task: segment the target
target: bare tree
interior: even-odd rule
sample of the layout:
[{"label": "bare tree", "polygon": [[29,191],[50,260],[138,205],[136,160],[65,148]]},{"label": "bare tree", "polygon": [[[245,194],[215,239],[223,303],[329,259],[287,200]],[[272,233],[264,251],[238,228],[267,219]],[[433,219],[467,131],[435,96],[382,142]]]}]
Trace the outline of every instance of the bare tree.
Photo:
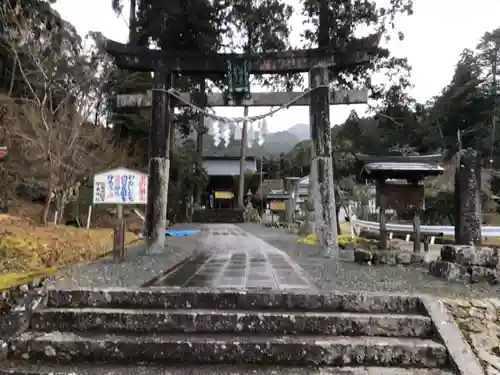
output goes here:
[{"label": "bare tree", "polygon": [[59,208],[63,210],[68,194],[80,178],[112,164],[116,145],[112,142],[109,130],[103,128],[99,120],[104,94],[103,89],[112,68],[111,62],[98,48],[99,34],[92,34],[93,45],[87,46],[76,32],[73,26],[61,20],[55,12],[52,17],[46,17],[36,22],[10,2],[0,4],[0,23],[8,35],[2,41],[15,62],[16,70],[20,76],[24,92],[23,98],[3,98],[4,122],[7,137],[24,151],[22,157],[32,179],[45,182],[47,192],[42,220],[47,223],[49,208],[56,191],[60,196]]}]

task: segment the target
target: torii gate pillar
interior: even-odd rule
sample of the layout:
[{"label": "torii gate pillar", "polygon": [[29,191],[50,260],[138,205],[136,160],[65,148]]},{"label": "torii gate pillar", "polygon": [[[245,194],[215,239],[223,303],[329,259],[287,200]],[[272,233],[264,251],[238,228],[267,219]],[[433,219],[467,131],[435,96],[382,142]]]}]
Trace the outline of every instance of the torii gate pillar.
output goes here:
[{"label": "torii gate pillar", "polygon": [[172,86],[172,74],[162,62],[157,62],[157,66],[154,77],[154,87],[152,105],[152,113],[149,140],[150,155],[149,156],[149,171],[148,192],[146,214],[146,228],[147,250],[149,254],[164,252],[166,225],[168,191],[170,164],[169,155],[170,151],[171,119],[171,106],[170,102],[171,98],[167,91]]},{"label": "torii gate pillar", "polygon": [[334,185],[332,155],[332,142],[329,113],[329,91],[328,66],[319,66],[311,69],[309,75],[310,84],[312,88],[310,106],[311,137],[312,141],[313,168],[316,173],[310,175],[316,180],[312,183],[313,188],[315,221],[315,231],[319,244],[323,247],[325,255],[332,258],[338,258],[338,248]]}]

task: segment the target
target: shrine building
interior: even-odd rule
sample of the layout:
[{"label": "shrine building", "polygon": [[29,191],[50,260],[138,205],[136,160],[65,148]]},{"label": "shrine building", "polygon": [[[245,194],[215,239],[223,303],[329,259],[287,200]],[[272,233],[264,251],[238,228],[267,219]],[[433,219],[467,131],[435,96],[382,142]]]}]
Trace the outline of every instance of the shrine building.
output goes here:
[{"label": "shrine building", "polygon": [[[208,198],[213,194],[213,203],[212,208],[222,209],[224,208],[228,209],[235,208],[237,204],[236,199],[238,191],[238,177],[240,173],[240,158],[235,156],[208,156],[203,158],[203,167],[206,171],[208,176],[208,183],[206,192]],[[250,156],[245,158],[245,167],[244,165],[245,174],[257,173],[257,161],[255,157]],[[209,202],[205,202],[208,209],[209,207]]]}]

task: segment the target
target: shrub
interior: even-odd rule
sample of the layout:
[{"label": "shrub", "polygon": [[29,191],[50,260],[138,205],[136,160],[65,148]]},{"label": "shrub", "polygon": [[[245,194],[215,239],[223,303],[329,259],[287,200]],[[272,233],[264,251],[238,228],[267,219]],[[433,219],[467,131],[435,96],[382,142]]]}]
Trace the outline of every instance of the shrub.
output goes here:
[{"label": "shrub", "polygon": [[[345,248],[351,245],[362,245],[370,247],[378,245],[376,240],[374,240],[356,236],[352,237],[348,235],[339,235],[338,238],[338,243],[341,248]],[[315,234],[312,234],[305,237],[299,239],[298,243],[314,245],[318,244],[318,240]]]}]

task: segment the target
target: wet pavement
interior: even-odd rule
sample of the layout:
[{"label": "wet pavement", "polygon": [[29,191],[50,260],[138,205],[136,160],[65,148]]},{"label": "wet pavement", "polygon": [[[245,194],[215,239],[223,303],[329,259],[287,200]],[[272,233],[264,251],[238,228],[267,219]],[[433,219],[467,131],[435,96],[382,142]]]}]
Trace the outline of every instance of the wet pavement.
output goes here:
[{"label": "wet pavement", "polygon": [[168,286],[189,287],[234,288],[242,289],[253,288],[278,290],[317,289],[317,287],[305,272],[287,254],[256,236],[245,231],[240,227],[230,224],[205,224],[198,241],[196,255],[187,259],[171,272],[156,281],[151,287]]}]

